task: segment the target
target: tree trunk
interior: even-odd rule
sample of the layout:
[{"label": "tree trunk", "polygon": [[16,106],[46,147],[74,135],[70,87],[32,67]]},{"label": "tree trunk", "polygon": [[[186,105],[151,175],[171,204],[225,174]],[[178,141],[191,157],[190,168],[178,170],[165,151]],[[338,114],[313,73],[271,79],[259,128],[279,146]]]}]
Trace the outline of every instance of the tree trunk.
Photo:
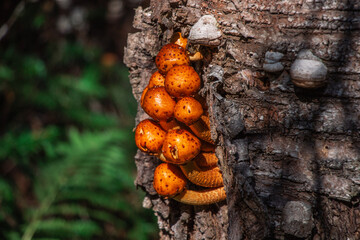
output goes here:
[{"label": "tree trunk", "polygon": [[[135,157],[138,170],[136,185],[144,189],[147,194],[143,202],[144,207],[153,209],[158,219],[161,239],[353,239],[360,239],[360,135],[360,2],[352,0],[317,1],[313,0],[301,1],[248,0],[242,1],[152,0],[149,8],[136,10],[134,27],[141,31],[129,35],[125,55],[125,62],[130,69],[130,78],[135,98],[139,101],[141,94],[151,75],[156,70],[154,58],[161,47],[168,42],[174,32],[180,31],[186,37],[202,15],[213,15],[217,21],[217,27],[222,33],[221,37],[200,47],[205,58],[194,66],[203,79],[202,95],[208,100],[212,130],[212,137],[217,143],[216,153],[219,159],[227,194],[226,202],[205,206],[190,206],[159,197],[152,186],[153,171],[160,161],[139,151]],[[293,86],[290,75],[290,67],[303,49],[308,49],[324,63],[328,69],[327,84],[323,87],[312,90]],[[139,106],[136,122],[148,117]],[[275,60],[268,56],[266,52],[275,52],[279,57]],[[201,41],[196,39],[189,43],[191,47],[197,47]]]}]

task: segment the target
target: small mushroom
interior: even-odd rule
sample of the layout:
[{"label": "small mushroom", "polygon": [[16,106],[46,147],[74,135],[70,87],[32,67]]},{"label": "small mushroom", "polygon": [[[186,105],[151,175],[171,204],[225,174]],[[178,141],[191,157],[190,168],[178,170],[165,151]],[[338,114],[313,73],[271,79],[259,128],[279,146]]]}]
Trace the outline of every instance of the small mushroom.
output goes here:
[{"label": "small mushroom", "polygon": [[166,198],[170,197],[171,198],[182,203],[192,205],[208,205],[216,203],[222,201],[226,199],[226,193],[224,187],[214,188],[210,188],[202,190],[187,190],[186,185],[187,180],[181,171],[178,166],[168,163],[162,163],[155,169],[153,186],[157,193],[162,196]]},{"label": "small mushroom", "polygon": [[148,87],[150,89],[156,86],[164,86],[165,78],[159,71],[155,71],[157,72],[153,73],[149,80]]},{"label": "small mushroom", "polygon": [[186,130],[182,129],[172,129],[167,132],[163,145],[162,149],[162,153],[160,154],[160,158],[162,161],[177,164],[183,164],[191,160],[199,154],[201,147],[201,141],[192,134]]},{"label": "small mushroom", "polygon": [[167,198],[168,197],[172,197],[179,193],[183,191],[185,187],[187,182],[186,178],[181,171],[178,166],[168,163],[161,163],[160,165],[156,167],[154,174],[154,178],[153,185],[154,188],[158,194]]},{"label": "small mushroom", "polygon": [[181,66],[176,66],[170,69],[166,75],[165,80],[165,87],[168,93],[172,96],[178,98],[189,96],[196,94],[200,88],[201,80],[199,76],[195,70],[190,66],[183,65]]},{"label": "small mushroom", "polygon": [[147,114],[151,117],[156,120],[165,120],[169,119],[173,117],[173,113],[176,102],[174,100],[167,92],[164,87],[155,87],[151,89],[148,89],[143,99],[142,103],[142,107]]},{"label": "small mushroom", "polygon": [[179,121],[186,124],[186,125],[190,125],[197,121],[201,116],[203,114],[203,110],[202,106],[197,100],[192,97],[184,97],[177,102],[174,108],[174,117]]},{"label": "small mushroom", "polygon": [[185,49],[180,46],[176,44],[171,43],[163,46],[157,55],[155,61],[157,67],[160,73],[165,74],[173,67],[176,66],[185,65],[189,65],[190,61]]},{"label": "small mushroom", "polygon": [[142,151],[151,154],[157,154],[162,151],[161,150],[163,143],[165,139],[166,132],[161,128],[161,126],[154,121],[150,119],[145,119],[138,124],[135,130],[135,142],[138,148]]},{"label": "small mushroom", "polygon": [[201,139],[210,143],[214,143],[211,138],[210,128],[209,124],[209,120],[207,116],[203,115],[203,110],[202,106],[195,98],[191,97],[184,97],[177,102],[174,109],[174,117],[179,121],[186,124],[194,133],[197,136]]},{"label": "small mushroom", "polygon": [[279,72],[283,70],[284,68],[283,64],[280,61],[284,55],[285,54],[283,54],[279,52],[269,52],[269,51],[265,53],[265,60],[263,66],[264,71],[269,72]]},{"label": "small mushroom", "polygon": [[218,29],[218,25],[217,21],[215,17],[211,15],[204,15],[197,21],[191,29],[188,38],[190,42],[197,44],[205,45],[210,46],[216,46],[220,44],[221,42],[222,32]]},{"label": "small mushroom", "polygon": [[176,32],[172,37],[170,41],[171,43],[176,44],[180,46],[185,49],[186,49],[188,40],[186,39],[188,38],[183,38],[180,32]]},{"label": "small mushroom", "polygon": [[326,84],[327,74],[327,68],[321,60],[321,59],[315,56],[311,51],[307,49],[308,50],[303,50],[299,52],[297,58],[292,65],[290,71],[291,79],[294,84],[299,87],[306,88],[318,88],[323,86]]}]

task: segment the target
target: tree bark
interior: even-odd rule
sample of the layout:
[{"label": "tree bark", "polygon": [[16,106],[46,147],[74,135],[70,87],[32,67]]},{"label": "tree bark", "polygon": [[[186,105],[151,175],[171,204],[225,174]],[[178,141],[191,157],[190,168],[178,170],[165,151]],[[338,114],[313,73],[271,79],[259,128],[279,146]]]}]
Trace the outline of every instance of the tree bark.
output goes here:
[{"label": "tree bark", "polygon": [[[188,36],[191,28],[203,15],[214,15],[222,35],[218,46],[200,46],[205,56],[202,61],[193,65],[203,80],[202,95],[207,98],[212,129],[212,137],[217,143],[216,153],[219,159],[227,194],[227,201],[209,206],[189,206],[159,197],[152,186],[153,171],[160,161],[139,151],[135,157],[138,172],[136,184],[147,193],[143,203],[144,207],[153,209],[158,219],[161,239],[360,239],[360,135],[360,2],[352,0],[317,1],[313,0],[301,1],[247,0],[243,1],[159,0],[151,2],[147,9],[137,8],[133,26],[140,31],[129,35],[124,60],[130,70],[130,79],[135,97],[138,101],[152,73],[156,70],[154,58],[161,47],[168,42],[174,32],[180,31],[184,36]],[[300,88],[293,85],[288,71],[302,49],[310,49],[328,68],[327,83],[324,87],[313,90]],[[279,62],[285,67],[281,71],[269,72],[264,66],[266,52],[278,52],[284,54]],[[136,123],[148,117],[139,106]],[[199,46],[196,42],[190,42],[191,47]]]}]

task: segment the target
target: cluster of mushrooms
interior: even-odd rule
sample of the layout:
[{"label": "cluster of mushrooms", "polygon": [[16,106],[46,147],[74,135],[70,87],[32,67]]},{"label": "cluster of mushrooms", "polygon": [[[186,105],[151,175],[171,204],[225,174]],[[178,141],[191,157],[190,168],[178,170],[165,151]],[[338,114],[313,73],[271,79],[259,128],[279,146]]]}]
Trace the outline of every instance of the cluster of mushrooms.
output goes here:
[{"label": "cluster of mushrooms", "polygon": [[[194,68],[190,66],[190,61],[199,59],[200,53],[190,55],[186,49],[187,39],[182,37],[180,33],[176,33],[172,41],[161,48],[156,57],[156,65],[158,69],[151,77],[147,86],[144,90],[140,102],[141,106],[152,119],[145,119],[138,124],[135,131],[135,141],[137,146],[141,151],[155,156],[164,162],[155,168],[153,186],[157,193],[166,198],[171,198],[183,203],[193,205],[207,205],[222,201],[226,198],[221,172],[217,164],[218,160],[214,152],[215,147],[211,137],[207,107],[204,100],[197,94],[201,86],[201,80]],[[191,191],[188,186],[193,187]]]}]

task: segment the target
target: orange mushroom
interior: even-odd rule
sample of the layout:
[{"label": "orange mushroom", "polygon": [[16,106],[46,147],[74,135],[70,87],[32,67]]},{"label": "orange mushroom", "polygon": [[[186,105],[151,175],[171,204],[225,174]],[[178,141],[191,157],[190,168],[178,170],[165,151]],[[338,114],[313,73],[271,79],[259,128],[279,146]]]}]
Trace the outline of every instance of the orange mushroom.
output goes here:
[{"label": "orange mushroom", "polygon": [[[223,180],[221,172],[218,166],[216,166],[217,162],[216,163],[212,162],[214,158],[209,159],[208,158],[209,162],[204,162],[204,160],[207,161],[207,159],[202,159],[210,156],[205,156],[201,154],[199,154],[194,160],[180,166],[181,169],[188,180],[197,185],[205,187],[218,187],[223,186]],[[214,165],[210,167],[204,167],[200,168],[197,163],[199,161],[203,161],[200,163],[205,164]],[[201,156],[200,158],[198,157]]]},{"label": "orange mushroom", "polygon": [[176,102],[173,99],[167,92],[164,87],[153,87],[155,88],[148,89],[146,93],[143,98],[142,105],[142,107],[147,114],[151,117],[156,120],[165,120],[169,119],[173,117],[173,113]]},{"label": "orange mushroom", "polygon": [[141,96],[140,103],[141,107],[143,107],[143,104],[145,96],[149,88],[148,89],[148,85],[143,91]]},{"label": "orange mushroom", "polygon": [[141,121],[137,126],[135,132],[135,142],[137,146],[141,151],[152,154],[156,154],[160,152],[164,141],[165,139],[166,132],[161,128],[161,126],[154,121],[150,119],[148,119]]},{"label": "orange mushroom", "polygon": [[190,61],[185,49],[180,46],[176,44],[171,43],[163,46],[157,55],[155,61],[157,67],[160,73],[165,74],[169,71],[172,67],[180,65],[189,65]]},{"label": "orange mushroom", "polygon": [[203,113],[203,109],[201,104],[196,100],[192,97],[184,97],[177,102],[174,108],[174,117],[179,121],[186,124],[186,125],[190,125],[197,121],[201,116]]},{"label": "orange mushroom", "polygon": [[214,142],[211,137],[210,125],[210,121],[208,116],[203,114],[198,121],[188,126],[196,136],[203,140],[208,142],[212,144],[214,144]]},{"label": "orange mushroom", "polygon": [[176,195],[173,199],[179,202],[190,205],[208,205],[220,202],[226,199],[226,193],[224,187],[219,187],[217,188],[210,188],[202,190],[189,190],[185,188],[180,194]]},{"label": "orange mushroom", "polygon": [[209,123],[210,125],[209,118],[203,114],[203,110],[202,106],[195,98],[191,97],[184,97],[175,104],[174,111],[174,115],[177,120],[186,124],[194,133],[196,135],[201,139],[210,143],[214,143],[211,137],[210,128]]},{"label": "orange mushroom", "polygon": [[[187,49],[188,38],[183,38],[180,32],[176,32],[172,37],[171,39],[171,43],[177,44],[185,49]],[[187,53],[189,57],[190,61],[198,61],[202,59],[203,59],[203,55],[199,52],[195,52],[194,54],[190,54],[187,50]]]},{"label": "orange mushroom", "polygon": [[181,170],[175,165],[167,163],[162,163],[155,169],[154,176],[153,187],[159,195],[166,197],[172,197],[179,193],[183,191],[186,185],[187,181]]},{"label": "orange mushroom", "polygon": [[165,78],[165,87],[169,94],[174,97],[179,98],[187,96],[191,96],[196,94],[200,88],[201,80],[199,76],[192,66],[183,65],[181,66],[175,66],[168,71]]},{"label": "orange mushroom", "polygon": [[159,195],[163,196],[166,198],[170,197],[182,203],[193,205],[207,205],[219,202],[226,199],[226,195],[224,187],[215,188],[211,188],[203,190],[190,190],[186,189],[186,177],[182,173],[178,166],[168,163],[162,163],[155,169],[153,186]]},{"label": "orange mushroom", "polygon": [[186,49],[188,41],[187,38],[183,38],[180,32],[175,32],[177,33],[174,33],[170,41],[170,42],[178,45],[185,49]]},{"label": "orange mushroom", "polygon": [[165,137],[164,144],[163,142],[162,152],[159,157],[162,161],[177,164],[183,164],[191,160],[195,157],[200,153],[201,143],[199,139],[189,132],[183,129],[173,129],[168,131]]},{"label": "orange mushroom", "polygon": [[159,71],[155,71],[157,72],[153,73],[149,80],[148,87],[150,89],[156,86],[164,86],[165,78]]}]

